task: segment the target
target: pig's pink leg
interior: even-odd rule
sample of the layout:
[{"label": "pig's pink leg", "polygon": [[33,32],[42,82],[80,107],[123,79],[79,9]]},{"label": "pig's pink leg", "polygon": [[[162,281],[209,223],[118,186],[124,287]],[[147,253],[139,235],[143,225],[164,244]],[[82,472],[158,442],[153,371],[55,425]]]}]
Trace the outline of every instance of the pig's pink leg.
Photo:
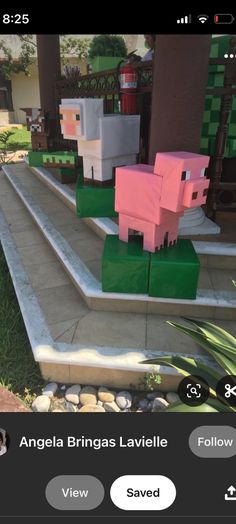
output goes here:
[{"label": "pig's pink leg", "polygon": [[176,213],[176,217],[173,217],[170,221],[168,225],[168,246],[172,245],[172,244],[176,243],[178,235],[178,230],[179,220],[181,215],[178,216]]},{"label": "pig's pink leg", "polygon": [[123,241],[128,242],[129,225],[129,221],[127,216],[125,215],[119,214],[119,239]]},{"label": "pig's pink leg", "polygon": [[151,252],[155,252],[156,244],[156,225],[152,223],[146,222],[145,229],[144,227],[143,234],[143,249]]}]

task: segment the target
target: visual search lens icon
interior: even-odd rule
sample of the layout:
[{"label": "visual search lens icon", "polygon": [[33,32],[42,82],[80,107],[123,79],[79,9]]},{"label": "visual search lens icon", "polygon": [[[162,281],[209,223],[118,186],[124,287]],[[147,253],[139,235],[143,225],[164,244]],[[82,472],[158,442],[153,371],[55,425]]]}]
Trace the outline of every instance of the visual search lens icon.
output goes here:
[{"label": "visual search lens icon", "polygon": [[205,403],[209,396],[209,386],[203,378],[199,376],[190,375],[182,380],[179,385],[178,389],[178,393],[180,397],[181,401],[187,405],[195,407],[195,406],[199,406],[204,403]]}]

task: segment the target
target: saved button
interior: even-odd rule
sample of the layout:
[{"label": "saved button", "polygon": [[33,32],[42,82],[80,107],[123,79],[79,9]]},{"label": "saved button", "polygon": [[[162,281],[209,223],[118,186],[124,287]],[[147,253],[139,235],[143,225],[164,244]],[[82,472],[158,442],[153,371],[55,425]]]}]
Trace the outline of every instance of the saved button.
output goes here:
[{"label": "saved button", "polygon": [[163,510],[172,505],[176,497],[176,489],[174,483],[167,477],[160,475],[126,475],[120,477],[113,482],[110,491],[111,498],[114,505],[123,510],[129,511],[146,510],[154,511]]}]

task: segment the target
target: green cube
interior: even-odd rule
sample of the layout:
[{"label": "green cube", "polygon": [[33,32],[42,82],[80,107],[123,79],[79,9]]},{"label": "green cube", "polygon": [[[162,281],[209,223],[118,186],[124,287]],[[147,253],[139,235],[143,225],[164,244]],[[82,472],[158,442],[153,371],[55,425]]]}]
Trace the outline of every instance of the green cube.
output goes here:
[{"label": "green cube", "polygon": [[149,272],[150,260],[150,254],[143,250],[143,241],[141,236],[131,236],[128,243],[121,241],[117,235],[107,235],[104,246],[102,261],[102,290],[105,292],[132,293],[139,294],[146,294],[148,291]]},{"label": "green cube", "polygon": [[114,202],[115,192],[114,187],[101,187],[86,185],[82,185],[79,182],[76,189],[76,199],[77,215],[80,217],[113,217],[118,216],[114,209]]},{"label": "green cube", "polygon": [[45,153],[46,152],[29,151],[28,154],[29,165],[33,167],[42,167],[43,165],[43,156]]},{"label": "green cube", "polygon": [[157,252],[151,255],[150,267],[149,290],[149,296],[181,299],[195,299],[196,297],[200,265],[199,260],[192,244],[191,240],[185,239],[178,239],[177,243],[171,247],[164,247]]},{"label": "green cube", "polygon": [[78,157],[77,153],[65,151],[57,151],[55,152],[49,151],[43,153],[43,163],[48,167],[58,167],[75,168],[77,163]]}]

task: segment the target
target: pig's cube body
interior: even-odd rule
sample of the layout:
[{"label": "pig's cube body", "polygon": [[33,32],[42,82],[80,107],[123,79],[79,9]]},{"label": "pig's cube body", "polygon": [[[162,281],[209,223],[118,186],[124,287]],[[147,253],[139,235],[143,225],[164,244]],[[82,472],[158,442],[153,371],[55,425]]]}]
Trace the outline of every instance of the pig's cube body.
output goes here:
[{"label": "pig's cube body", "polygon": [[160,202],[162,181],[161,177],[153,175],[153,165],[137,164],[136,166],[118,167],[116,170],[116,176],[115,185],[116,189],[115,194],[115,210],[119,213],[145,220],[156,224],[160,224]]},{"label": "pig's cube body", "polygon": [[209,182],[205,177],[205,170],[208,165],[209,157],[185,152],[174,152],[172,153],[157,153],[154,167],[149,165],[136,165],[116,168],[115,210],[119,213],[119,238],[127,242],[130,229],[144,233],[143,248],[152,252],[166,244],[170,247],[177,239],[179,220],[186,208],[191,208],[205,204]]}]

